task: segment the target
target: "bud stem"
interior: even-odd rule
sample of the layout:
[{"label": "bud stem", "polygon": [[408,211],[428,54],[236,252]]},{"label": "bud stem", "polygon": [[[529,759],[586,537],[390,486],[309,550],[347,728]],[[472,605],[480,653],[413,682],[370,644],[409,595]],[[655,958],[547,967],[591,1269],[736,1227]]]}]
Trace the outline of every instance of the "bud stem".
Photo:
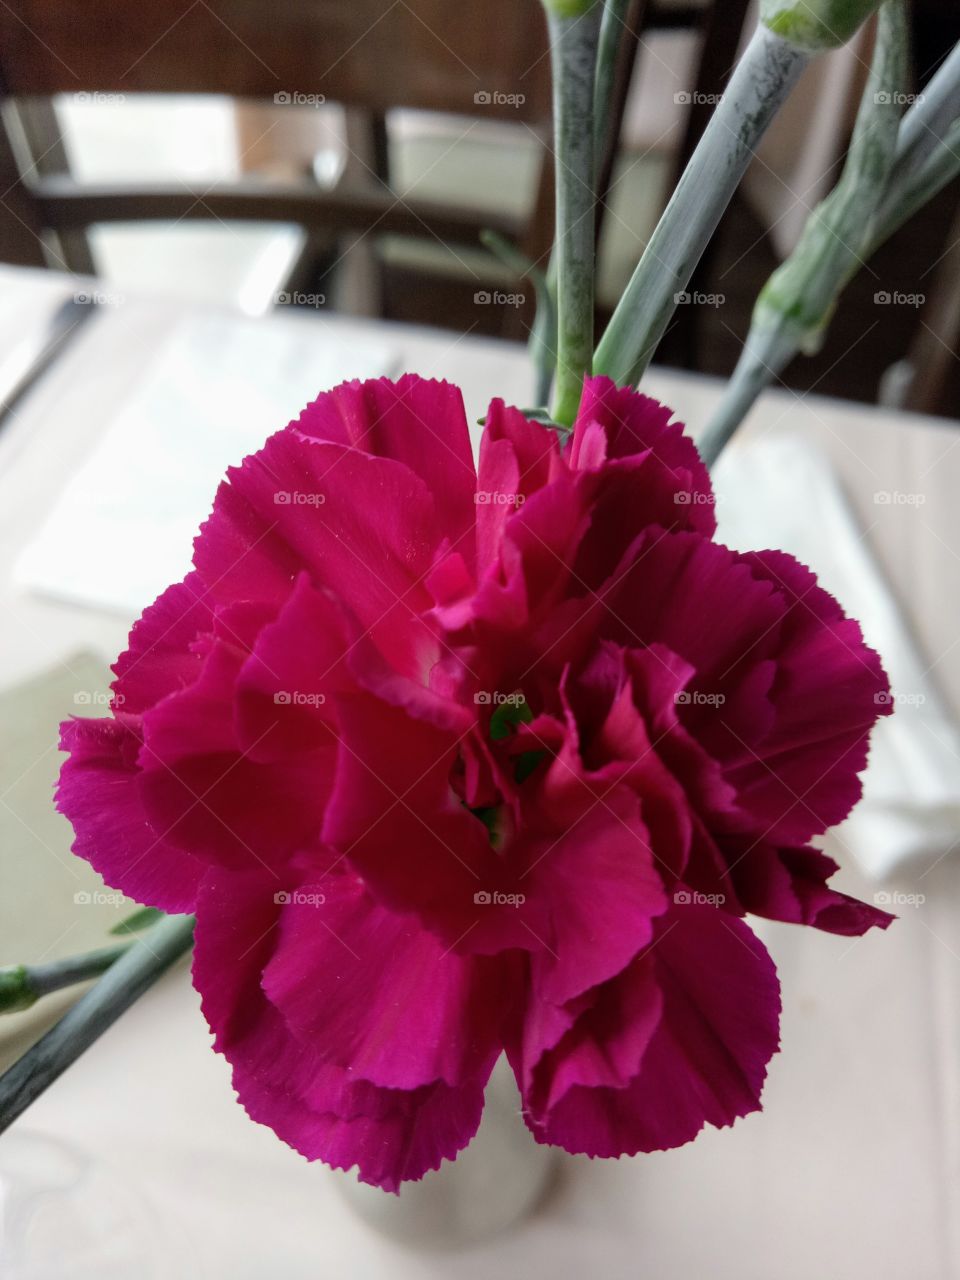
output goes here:
[{"label": "bud stem", "polygon": [[129,942],[41,965],[25,965],[11,966],[0,969],[0,1013],[23,1011],[30,1007],[40,998],[62,988],[84,982],[101,975],[122,955],[129,949]]},{"label": "bud stem", "polygon": [[192,943],[194,923],[193,916],[166,916],[145,934],[129,945],[124,955],[117,958],[97,984],[80,999],[63,1018],[0,1078],[0,1133],[4,1130],[132,1004],[136,1001],[171,964],[189,949]]}]

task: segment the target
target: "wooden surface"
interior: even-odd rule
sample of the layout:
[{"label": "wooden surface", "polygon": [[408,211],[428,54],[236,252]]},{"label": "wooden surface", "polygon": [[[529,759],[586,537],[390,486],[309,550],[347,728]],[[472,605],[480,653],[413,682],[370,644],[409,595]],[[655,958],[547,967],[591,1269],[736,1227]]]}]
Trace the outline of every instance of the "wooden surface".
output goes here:
[{"label": "wooden surface", "polygon": [[[162,1276],[383,1279],[524,1277],[576,1280],[585,1275],[658,1280],[949,1280],[960,1275],[960,879],[956,857],[883,887],[924,893],[923,908],[905,910],[887,934],[851,940],[781,925],[761,926],[783,983],[782,1051],[772,1062],[762,1112],[675,1152],[615,1162],[565,1158],[557,1190],[532,1219],[507,1237],[459,1255],[424,1255],[384,1243],[345,1210],[327,1170],[308,1164],[247,1118],[233,1100],[226,1063],[215,1055],[183,964],[137,1004],[17,1125],[71,1139],[148,1201],[157,1239],[149,1244]],[[86,326],[0,438],[0,675],[4,687],[57,665],[78,650],[92,650],[108,662],[123,644],[128,621],[17,593],[10,584],[10,566],[183,310],[141,299],[107,310]],[[940,685],[960,713],[957,574],[960,567],[960,434],[942,424],[783,393],[764,396],[743,436],[802,429],[829,452]],[[528,404],[530,381],[523,350],[505,344],[323,317],[314,321],[316,337],[385,334],[407,368],[462,384],[471,422],[493,394]],[[73,285],[59,276],[0,272],[0,350],[39,324]],[[652,371],[647,386],[693,426],[704,421],[717,387],[703,378]],[[42,912],[26,913],[0,895],[0,932],[20,938],[25,961],[47,950],[52,940]],[[44,871],[52,896],[73,883],[63,849],[53,850]],[[922,504],[877,504],[880,490],[924,494]],[[845,866],[840,886],[871,896],[876,888]],[[0,868],[18,852],[3,848]]]}]

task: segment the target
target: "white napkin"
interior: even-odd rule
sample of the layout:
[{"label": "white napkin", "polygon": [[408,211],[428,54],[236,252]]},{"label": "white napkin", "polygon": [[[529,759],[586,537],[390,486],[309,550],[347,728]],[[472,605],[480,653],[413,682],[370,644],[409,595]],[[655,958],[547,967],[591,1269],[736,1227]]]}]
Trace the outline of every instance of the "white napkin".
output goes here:
[{"label": "white napkin", "polygon": [[330,327],[304,319],[271,317],[269,325],[231,316],[197,314],[184,318],[153,358],[134,394],[123,404],[91,455],[75,474],[35,540],[24,549],[13,574],[18,585],[126,615],[137,614],[170,583],[181,579],[190,568],[193,537],[207,515],[225,469],[261,446],[268,435],[288,424],[320,391],[347,379],[381,376],[395,368],[397,354],[380,341],[336,338]]},{"label": "white napkin", "polygon": [[866,543],[829,464],[816,447],[794,435],[748,443],[725,454],[715,477],[720,541],[740,550],[774,547],[786,550],[814,569],[822,583],[861,624],[867,642],[879,652],[889,676],[896,704],[893,716],[885,717],[874,730],[862,801],[835,833],[866,874],[880,880],[908,860],[940,857],[960,841],[960,737],[929,677],[889,588]]}]

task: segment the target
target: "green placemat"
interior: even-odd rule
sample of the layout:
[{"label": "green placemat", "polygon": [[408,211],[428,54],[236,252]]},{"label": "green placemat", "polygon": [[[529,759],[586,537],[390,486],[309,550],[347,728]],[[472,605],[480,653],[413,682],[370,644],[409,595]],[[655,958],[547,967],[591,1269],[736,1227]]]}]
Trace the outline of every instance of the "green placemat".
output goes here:
[{"label": "green placemat", "polygon": [[[0,755],[0,965],[44,961],[103,947],[113,941],[108,931],[136,906],[106,886],[90,866],[69,852],[73,837],[69,823],[54,809],[53,790],[63,757],[58,749],[59,723],[71,715],[106,715],[110,672],[104,660],[82,652],[27,682],[0,693],[2,748]],[[0,1016],[0,1071],[20,1056],[64,1011],[86,987],[77,987],[48,997],[26,1012]]]}]

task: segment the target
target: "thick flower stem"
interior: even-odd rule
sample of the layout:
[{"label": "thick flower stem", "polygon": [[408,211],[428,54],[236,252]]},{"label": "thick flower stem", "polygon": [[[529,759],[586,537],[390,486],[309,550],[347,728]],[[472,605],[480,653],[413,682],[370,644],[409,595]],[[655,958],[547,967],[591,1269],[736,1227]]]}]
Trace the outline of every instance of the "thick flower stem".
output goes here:
[{"label": "thick flower stem", "polygon": [[122,955],[129,949],[129,942],[40,965],[17,965],[0,969],[0,1013],[17,1012],[31,1007],[37,1000],[50,993],[100,976]]},{"label": "thick flower stem", "polygon": [[635,270],[595,353],[594,372],[607,375],[620,385],[634,385],[643,374],[696,267],[754,153],[757,144],[813,54],[759,26],[755,32]]},{"label": "thick flower stem", "polygon": [[0,1078],[0,1133],[10,1126],[46,1088],[70,1065],[192,945],[194,917],[180,915],[163,918],[143,937],[137,939],[108,969],[100,980],[64,1017]]},{"label": "thick flower stem", "polygon": [[584,375],[590,373],[593,350],[595,189],[594,184],[594,136],[593,129],[594,79],[601,11],[597,4],[574,16],[562,16],[547,9],[552,62],[556,169],[556,182],[557,362],[552,413],[558,423],[571,425],[578,409]]}]

